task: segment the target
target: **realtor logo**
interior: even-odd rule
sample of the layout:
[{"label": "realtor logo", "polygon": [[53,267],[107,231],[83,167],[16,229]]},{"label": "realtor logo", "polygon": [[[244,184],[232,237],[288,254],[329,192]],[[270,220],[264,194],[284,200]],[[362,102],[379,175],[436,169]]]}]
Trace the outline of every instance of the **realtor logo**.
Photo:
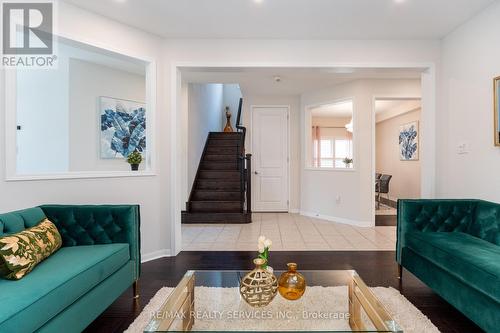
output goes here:
[{"label": "realtor logo", "polygon": [[16,67],[20,66],[29,67],[53,67],[55,61],[57,57],[54,54],[54,36],[53,32],[54,14],[54,4],[52,0],[43,1],[31,0],[34,2],[7,1],[2,3],[2,42],[3,52],[2,65],[8,67]]}]

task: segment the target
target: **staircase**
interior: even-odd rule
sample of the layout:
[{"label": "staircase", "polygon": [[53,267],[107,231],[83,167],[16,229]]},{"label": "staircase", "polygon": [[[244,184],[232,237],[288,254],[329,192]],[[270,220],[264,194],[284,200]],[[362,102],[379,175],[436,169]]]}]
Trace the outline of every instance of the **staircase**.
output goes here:
[{"label": "staircase", "polygon": [[251,212],[249,208],[245,207],[245,203],[250,201],[249,196],[250,187],[247,181],[250,164],[250,155],[244,156],[244,133],[240,132],[231,133],[211,132],[208,136],[191,192],[189,200],[186,204],[186,211],[182,211],[182,223],[251,223]]}]

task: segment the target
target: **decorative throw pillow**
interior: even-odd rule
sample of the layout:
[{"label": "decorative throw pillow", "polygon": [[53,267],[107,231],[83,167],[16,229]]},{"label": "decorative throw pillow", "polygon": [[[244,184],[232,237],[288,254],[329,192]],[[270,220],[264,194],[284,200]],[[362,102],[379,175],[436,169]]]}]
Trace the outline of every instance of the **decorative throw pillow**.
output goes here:
[{"label": "decorative throw pillow", "polygon": [[19,280],[31,271],[38,264],[60,248],[62,244],[62,239],[55,225],[46,218],[37,225],[17,233],[6,236],[0,238],[0,275],[7,279],[15,280]]}]

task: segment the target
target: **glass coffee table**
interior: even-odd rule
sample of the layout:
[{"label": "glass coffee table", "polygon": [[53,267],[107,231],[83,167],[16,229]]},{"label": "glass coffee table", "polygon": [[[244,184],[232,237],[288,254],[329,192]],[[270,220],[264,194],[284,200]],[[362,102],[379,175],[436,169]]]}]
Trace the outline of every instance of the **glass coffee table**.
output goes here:
[{"label": "glass coffee table", "polygon": [[[263,332],[403,332],[382,304],[354,270],[299,271],[306,278],[307,286],[305,293],[298,301],[287,301],[278,293],[269,306],[258,308],[250,307],[239,295],[239,282],[247,272],[243,271],[188,271],[179,283],[165,300],[158,310],[151,314],[151,319],[144,332],[190,331],[203,332],[244,331]],[[283,271],[274,271],[278,278]]]}]

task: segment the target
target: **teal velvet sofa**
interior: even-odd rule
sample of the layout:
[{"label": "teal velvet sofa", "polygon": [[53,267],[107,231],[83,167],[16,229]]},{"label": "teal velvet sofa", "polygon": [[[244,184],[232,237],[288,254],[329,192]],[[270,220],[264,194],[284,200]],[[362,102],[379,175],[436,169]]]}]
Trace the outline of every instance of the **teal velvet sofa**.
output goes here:
[{"label": "teal velvet sofa", "polygon": [[488,332],[498,332],[500,328],[500,204],[478,200],[399,200],[398,205],[397,250],[396,257],[399,265],[407,269],[484,330]]},{"label": "teal velvet sofa", "polygon": [[20,280],[13,281],[0,278],[0,333],[21,332],[81,332],[126,290],[134,284],[134,293],[137,298],[136,283],[140,274],[140,218],[139,205],[103,205],[99,206],[45,205],[18,211],[0,214],[0,236],[16,233],[37,224],[46,217],[56,225],[62,237],[63,244],[60,249],[38,265],[26,276]]}]

